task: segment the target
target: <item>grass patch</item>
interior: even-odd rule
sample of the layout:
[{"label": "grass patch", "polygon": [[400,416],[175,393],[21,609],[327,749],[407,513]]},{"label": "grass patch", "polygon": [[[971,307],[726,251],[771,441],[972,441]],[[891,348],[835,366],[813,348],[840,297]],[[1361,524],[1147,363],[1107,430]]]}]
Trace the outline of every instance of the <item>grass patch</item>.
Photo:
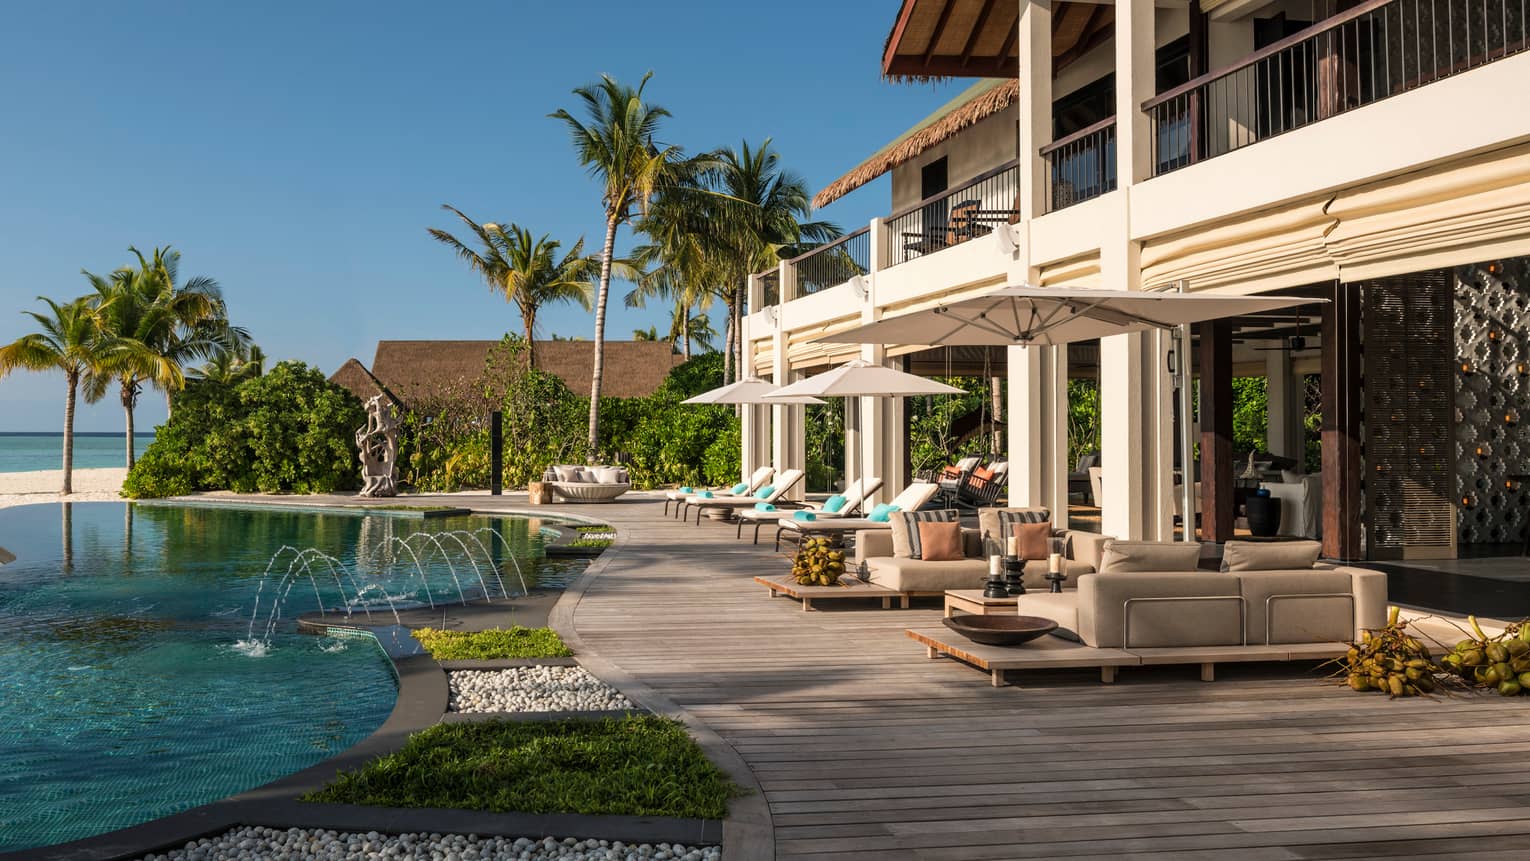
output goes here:
[{"label": "grass patch", "polygon": [[577,548],[593,548],[604,549],[609,547],[613,544],[613,539],[599,538],[580,538],[569,542],[563,546]]},{"label": "grass patch", "polygon": [[478,632],[450,631],[425,628],[416,630],[411,633],[436,660],[477,660],[522,658],[567,657],[573,654],[552,629],[515,626],[509,629],[494,629]]},{"label": "grass patch", "polygon": [[391,505],[371,505],[365,506],[365,510],[378,511],[392,511],[425,512],[459,510],[457,506],[439,505],[432,505],[420,506],[401,504],[393,504]]},{"label": "grass patch", "polygon": [[441,808],[504,812],[606,814],[723,819],[728,799],[740,792],[717,767],[710,763],[677,721],[648,716],[613,719],[571,719],[547,722],[498,721],[436,725],[412,736],[400,751],[374,760],[357,771],[343,773],[332,783],[302,800],[408,808]]}]

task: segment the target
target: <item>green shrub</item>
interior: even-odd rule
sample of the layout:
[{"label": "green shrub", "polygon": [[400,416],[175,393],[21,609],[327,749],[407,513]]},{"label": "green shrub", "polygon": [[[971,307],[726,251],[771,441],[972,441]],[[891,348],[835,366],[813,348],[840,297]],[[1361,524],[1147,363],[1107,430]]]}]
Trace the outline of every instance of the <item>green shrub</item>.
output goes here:
[{"label": "green shrub", "polygon": [[353,433],[366,422],[362,405],[349,391],[328,381],[321,372],[298,362],[282,362],[263,376],[247,379],[233,386],[212,382],[195,382],[175,398],[173,413],[125,480],[122,493],[133,498],[159,497],[208,490],[277,493],[323,493],[359,487],[359,466]]},{"label": "green shrub", "polygon": [[467,809],[494,812],[561,813],[680,817],[720,820],[726,816],[728,799],[739,792],[723,772],[710,762],[677,721],[649,716],[614,719],[570,719],[554,721],[492,721],[436,725],[412,736],[400,751],[373,760],[357,771],[342,773],[332,784],[302,798],[307,801],[409,808]]},{"label": "green shrub", "polygon": [[566,657],[574,654],[551,628],[530,628],[514,625],[511,629],[493,629],[475,632],[441,630],[426,628],[416,630],[411,633],[436,660],[479,660],[556,657]]}]

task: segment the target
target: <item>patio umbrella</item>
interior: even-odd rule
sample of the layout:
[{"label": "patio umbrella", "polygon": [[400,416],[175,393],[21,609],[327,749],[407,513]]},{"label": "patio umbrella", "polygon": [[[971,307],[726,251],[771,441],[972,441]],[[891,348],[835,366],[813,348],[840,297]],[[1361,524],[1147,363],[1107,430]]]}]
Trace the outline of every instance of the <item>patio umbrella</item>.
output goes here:
[{"label": "patio umbrella", "polygon": [[747,377],[736,382],[715,388],[683,401],[684,404],[822,404],[826,402],[816,398],[807,396],[765,399],[768,394],[775,392],[780,387],[756,377]]},{"label": "patio umbrella", "polygon": [[[964,390],[922,377],[860,360],[854,360],[831,370],[793,383],[765,396],[766,402],[778,402],[783,398],[806,396],[868,397],[898,397],[943,394],[965,394]],[[863,445],[857,445],[858,474],[864,476]],[[859,414],[855,423],[859,430]]]},{"label": "patio umbrella", "polygon": [[[1075,288],[1040,288],[1026,284],[1002,288],[986,294],[887,319],[816,339],[824,342],[917,345],[961,345],[1008,346],[1057,345],[1154,329],[1168,329],[1227,317],[1291,307],[1323,300],[1282,296],[1203,294]],[[1184,540],[1193,541],[1192,456],[1189,361],[1179,361],[1175,370],[1181,416],[1182,510]],[[1188,352],[1189,328],[1181,330],[1181,343]]]},{"label": "patio umbrella", "polygon": [[1072,288],[1041,288],[1023,285],[1001,288],[990,293],[883,320],[816,339],[823,342],[919,345],[974,345],[997,346],[1057,345],[1153,329],[1160,329],[1312,303],[1314,299],[1282,296],[1205,294]]}]

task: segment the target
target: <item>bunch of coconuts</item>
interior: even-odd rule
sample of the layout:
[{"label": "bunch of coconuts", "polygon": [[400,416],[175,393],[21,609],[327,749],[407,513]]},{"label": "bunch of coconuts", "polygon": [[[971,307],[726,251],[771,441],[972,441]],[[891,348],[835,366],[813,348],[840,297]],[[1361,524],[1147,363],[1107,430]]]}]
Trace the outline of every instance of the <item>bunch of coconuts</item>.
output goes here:
[{"label": "bunch of coconuts", "polygon": [[1360,641],[1352,644],[1340,661],[1345,685],[1356,691],[1377,691],[1386,693],[1393,698],[1431,694],[1438,686],[1436,675],[1442,671],[1434,662],[1427,646],[1406,632],[1407,623],[1399,620],[1399,607],[1390,607],[1387,625],[1379,629],[1363,631]]},{"label": "bunch of coconuts", "polygon": [[804,539],[794,559],[792,574],[800,585],[819,586],[837,585],[840,577],[845,573],[845,552],[841,549],[835,548],[830,538],[819,537]]},{"label": "bunch of coconuts", "polygon": [[1473,636],[1458,642],[1452,651],[1440,660],[1446,670],[1455,674],[1468,683],[1486,689],[1496,689],[1501,696],[1517,696],[1530,690],[1530,619],[1508,626],[1504,632],[1494,637],[1486,636],[1475,616],[1467,618]]}]

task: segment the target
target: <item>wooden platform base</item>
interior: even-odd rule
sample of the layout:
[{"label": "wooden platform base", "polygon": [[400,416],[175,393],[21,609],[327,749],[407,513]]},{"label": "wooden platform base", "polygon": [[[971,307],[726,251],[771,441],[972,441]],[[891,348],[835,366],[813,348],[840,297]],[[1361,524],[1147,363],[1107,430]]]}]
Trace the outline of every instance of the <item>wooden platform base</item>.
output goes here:
[{"label": "wooden platform base", "polygon": [[772,577],[756,576],[753,581],[767,587],[772,597],[783,596],[800,600],[804,611],[813,610],[813,601],[856,599],[880,599],[882,609],[890,608],[894,599],[899,600],[902,607],[907,608],[909,597],[898,592],[862,581],[851,575],[841,576],[839,586],[806,586],[798,584],[790,573]]},{"label": "wooden platform base", "polygon": [[971,642],[949,630],[942,629],[908,629],[905,635],[926,646],[928,658],[950,657],[989,672],[994,687],[1006,685],[1006,671],[1100,667],[1102,683],[1114,683],[1119,666],[1200,665],[1202,681],[1214,681],[1216,663],[1264,662],[1331,659],[1343,654],[1347,645],[1331,643],[1114,649],[1092,647],[1055,636],[1047,636],[1023,645],[1012,647],[989,646]]}]

